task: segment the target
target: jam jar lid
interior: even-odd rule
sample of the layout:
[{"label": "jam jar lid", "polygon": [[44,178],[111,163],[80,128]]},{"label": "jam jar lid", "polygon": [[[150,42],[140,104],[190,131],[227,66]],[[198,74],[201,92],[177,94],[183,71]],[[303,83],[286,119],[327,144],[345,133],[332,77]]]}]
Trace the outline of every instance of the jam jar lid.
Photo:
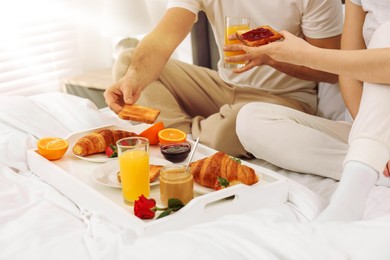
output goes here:
[{"label": "jam jar lid", "polygon": [[181,181],[187,179],[187,178],[192,176],[189,170],[186,170],[186,165],[169,164],[164,166],[163,167],[160,171],[160,180],[163,179],[170,181]]}]

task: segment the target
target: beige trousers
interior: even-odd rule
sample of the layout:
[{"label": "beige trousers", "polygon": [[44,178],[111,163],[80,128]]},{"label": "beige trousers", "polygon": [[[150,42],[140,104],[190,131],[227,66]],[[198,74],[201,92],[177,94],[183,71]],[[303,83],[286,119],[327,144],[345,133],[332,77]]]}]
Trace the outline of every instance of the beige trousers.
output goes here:
[{"label": "beige trousers", "polygon": [[[381,174],[390,158],[390,85],[364,83],[362,100],[359,108],[359,112],[352,125],[345,122],[338,122],[306,114],[299,111],[276,105],[261,103],[254,103],[244,106],[237,116],[237,133],[243,146],[256,157],[263,159],[283,168],[298,172],[314,174],[339,180],[343,170],[343,163],[347,161],[358,161],[370,166],[375,169]],[[381,26],[375,33],[368,48],[390,47],[390,22]]]},{"label": "beige trousers", "polygon": [[[240,142],[235,131],[237,113],[244,104],[251,102],[265,102],[281,105],[310,113],[315,113],[308,105],[287,97],[273,95],[255,88],[241,88],[230,85],[221,80],[216,71],[171,59],[167,63],[162,73],[156,82],[151,83],[142,93],[140,98],[136,103],[162,110],[157,120],[163,121],[165,126],[177,128],[191,134],[195,138],[200,137],[200,142],[215,149],[237,157],[250,157]],[[113,71],[115,80],[120,79],[125,73],[131,60],[131,50],[122,53],[114,65]]]}]

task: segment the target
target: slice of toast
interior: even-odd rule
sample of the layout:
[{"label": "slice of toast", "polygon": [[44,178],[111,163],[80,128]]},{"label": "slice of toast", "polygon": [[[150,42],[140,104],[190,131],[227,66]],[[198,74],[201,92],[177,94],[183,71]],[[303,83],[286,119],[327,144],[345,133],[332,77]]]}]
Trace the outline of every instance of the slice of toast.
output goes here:
[{"label": "slice of toast", "polygon": [[137,122],[149,123],[150,124],[155,122],[160,113],[160,110],[142,106],[140,105],[132,104],[134,105],[125,105],[122,110],[118,113],[118,115],[121,119],[134,121]]},{"label": "slice of toast", "polygon": [[251,47],[264,45],[270,42],[276,41],[282,39],[283,37],[281,34],[269,26],[267,25],[263,25],[263,26],[248,30],[237,31],[236,36],[240,41],[246,45]]},{"label": "slice of toast", "polygon": [[[149,176],[150,182],[151,183],[157,180],[160,174],[160,171],[163,166],[159,165],[154,165],[150,164]],[[121,179],[120,172],[119,170],[117,173],[117,178],[119,183],[121,183]]]},{"label": "slice of toast", "polygon": [[154,165],[150,164],[150,168],[149,175],[150,181],[151,183],[155,181],[157,178],[158,180],[159,174],[160,176],[160,171],[163,166],[159,165]]}]

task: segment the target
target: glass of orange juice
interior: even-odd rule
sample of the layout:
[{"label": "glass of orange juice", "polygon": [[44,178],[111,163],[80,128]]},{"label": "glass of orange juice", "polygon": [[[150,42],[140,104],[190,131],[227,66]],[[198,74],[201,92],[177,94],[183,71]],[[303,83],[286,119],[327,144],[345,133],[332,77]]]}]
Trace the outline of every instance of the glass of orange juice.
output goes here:
[{"label": "glass of orange juice", "polygon": [[118,154],[119,160],[120,172],[122,188],[122,193],[125,203],[129,205],[133,205],[134,201],[138,199],[139,196],[143,195],[148,198],[150,194],[149,165],[149,142],[147,138],[139,137],[130,137],[128,138],[124,138],[117,141]]},{"label": "glass of orange juice", "polygon": [[[238,17],[229,16],[225,17],[225,35],[224,37],[225,45],[234,44],[240,43],[240,41],[236,39],[234,40],[230,40],[229,41],[228,36],[237,32],[237,31],[244,30],[249,30],[250,28],[250,18],[242,17]],[[229,62],[229,63],[225,61],[224,63],[224,67],[227,68],[238,68],[242,67],[246,64],[242,62]],[[245,52],[241,51],[236,51],[238,52],[224,52],[225,57],[233,56],[235,55],[242,54]]]}]

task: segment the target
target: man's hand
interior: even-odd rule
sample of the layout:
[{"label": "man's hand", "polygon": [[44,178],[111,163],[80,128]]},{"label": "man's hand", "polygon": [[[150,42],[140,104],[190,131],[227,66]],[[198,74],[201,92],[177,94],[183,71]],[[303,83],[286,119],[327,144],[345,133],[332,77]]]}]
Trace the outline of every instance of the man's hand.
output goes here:
[{"label": "man's hand", "polygon": [[[245,62],[245,66],[240,68],[234,69],[233,70],[234,73],[241,73],[249,70],[257,66],[268,65],[271,60],[271,58],[267,55],[263,54],[259,55],[254,55],[251,53],[245,53],[227,57],[224,59],[228,62],[237,62],[241,63]],[[258,48],[256,47],[248,47],[242,44],[232,44],[227,46],[223,49],[226,51],[241,51],[245,48]]]},{"label": "man's hand", "polygon": [[123,108],[125,104],[134,104],[138,99],[140,95],[142,90],[137,81],[135,76],[131,76],[127,74],[122,78],[118,81],[105,90],[104,95],[105,101],[109,108],[118,114]]}]

